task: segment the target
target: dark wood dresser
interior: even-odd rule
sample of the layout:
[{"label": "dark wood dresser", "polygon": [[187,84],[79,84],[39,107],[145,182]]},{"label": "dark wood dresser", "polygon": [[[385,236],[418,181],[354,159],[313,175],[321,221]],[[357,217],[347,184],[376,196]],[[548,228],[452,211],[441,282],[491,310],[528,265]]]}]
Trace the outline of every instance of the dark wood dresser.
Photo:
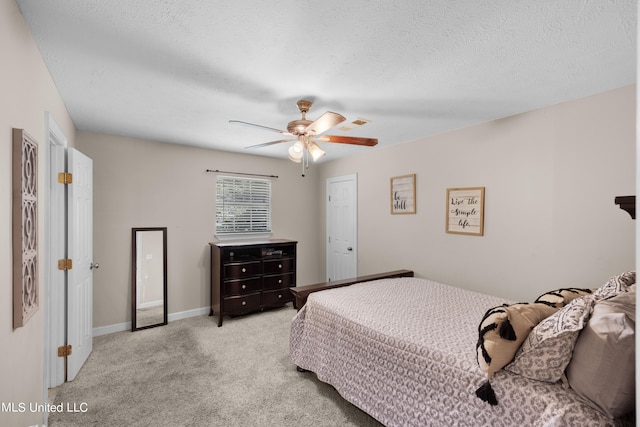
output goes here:
[{"label": "dark wood dresser", "polygon": [[218,317],[218,326],[222,325],[224,315],[236,316],[283,305],[294,300],[290,288],[296,286],[296,241],[280,239],[258,241],[210,243],[211,251],[211,304],[210,317],[215,313]]}]

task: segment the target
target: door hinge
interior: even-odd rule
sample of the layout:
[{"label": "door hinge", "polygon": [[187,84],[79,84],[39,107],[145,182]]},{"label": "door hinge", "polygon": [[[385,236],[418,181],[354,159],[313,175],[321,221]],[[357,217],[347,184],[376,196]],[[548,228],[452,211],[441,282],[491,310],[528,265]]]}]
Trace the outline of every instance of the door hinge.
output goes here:
[{"label": "door hinge", "polygon": [[72,268],[72,259],[65,259],[67,258],[58,260],[58,270],[62,270],[64,271],[73,269]]},{"label": "door hinge", "polygon": [[63,357],[70,356],[72,353],[72,345],[66,345],[58,347],[58,357]]},{"label": "door hinge", "polygon": [[65,172],[61,172],[59,173],[58,174],[58,182],[62,184],[71,184],[73,180],[72,175],[71,173]]}]

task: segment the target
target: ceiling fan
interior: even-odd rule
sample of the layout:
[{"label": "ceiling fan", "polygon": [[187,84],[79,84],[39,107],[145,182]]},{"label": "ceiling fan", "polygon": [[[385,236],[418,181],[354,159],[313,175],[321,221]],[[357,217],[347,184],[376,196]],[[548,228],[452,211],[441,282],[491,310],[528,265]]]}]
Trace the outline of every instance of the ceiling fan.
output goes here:
[{"label": "ceiling fan", "polygon": [[[289,159],[297,163],[303,163],[304,168],[304,156],[306,152],[315,161],[326,154],[315,141],[324,142],[350,144],[364,146],[374,146],[378,143],[377,139],[371,138],[356,137],[333,135],[323,135],[324,132],[332,128],[346,120],[345,117],[337,113],[328,111],[323,114],[317,119],[313,121],[307,119],[306,114],[312,106],[312,102],[307,100],[300,100],[296,103],[303,118],[288,123],[286,131],[237,120],[229,120],[230,123],[238,124],[267,130],[290,136],[295,138],[281,139],[251,146],[245,148],[252,149],[285,142],[296,141],[289,149]],[[306,161],[308,166],[308,158]]]}]

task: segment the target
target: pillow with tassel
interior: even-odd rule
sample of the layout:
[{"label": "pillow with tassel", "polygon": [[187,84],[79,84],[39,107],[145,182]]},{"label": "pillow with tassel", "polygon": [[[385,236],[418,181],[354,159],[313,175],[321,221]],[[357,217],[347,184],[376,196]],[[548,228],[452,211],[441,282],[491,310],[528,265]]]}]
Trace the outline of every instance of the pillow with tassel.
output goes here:
[{"label": "pillow with tassel", "polygon": [[575,299],[582,296],[589,295],[593,293],[592,289],[574,288],[563,288],[548,292],[538,297],[535,302],[538,303],[543,303],[559,309],[565,306]]},{"label": "pillow with tassel", "polygon": [[490,381],[494,374],[512,361],[516,353],[532,329],[541,321],[556,312],[558,308],[542,303],[518,303],[510,305],[505,304],[488,310],[483,317],[478,328],[479,336],[476,346],[477,360],[479,366],[485,372],[487,379],[476,391],[476,396],[492,405],[497,405],[497,400],[491,386]]}]

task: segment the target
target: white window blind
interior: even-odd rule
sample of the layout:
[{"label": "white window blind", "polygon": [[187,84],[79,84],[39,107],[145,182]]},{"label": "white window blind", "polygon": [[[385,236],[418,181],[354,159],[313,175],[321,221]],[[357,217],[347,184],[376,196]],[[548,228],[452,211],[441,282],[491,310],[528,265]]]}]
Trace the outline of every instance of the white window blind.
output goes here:
[{"label": "white window blind", "polygon": [[227,176],[217,176],[216,183],[216,234],[250,233],[263,233],[271,231],[271,181],[262,179],[233,177]]}]

